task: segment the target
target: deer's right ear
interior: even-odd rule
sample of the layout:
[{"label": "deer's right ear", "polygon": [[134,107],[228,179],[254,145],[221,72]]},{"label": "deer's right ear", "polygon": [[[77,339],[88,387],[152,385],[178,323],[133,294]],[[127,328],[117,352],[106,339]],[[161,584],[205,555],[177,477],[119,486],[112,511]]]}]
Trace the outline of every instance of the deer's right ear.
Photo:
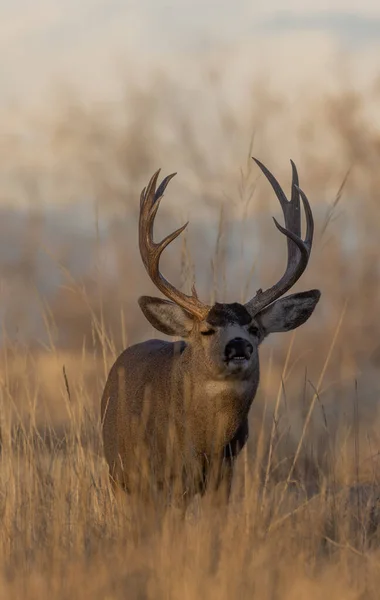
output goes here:
[{"label": "deer's right ear", "polygon": [[153,327],[162,333],[171,336],[179,336],[186,339],[193,327],[193,320],[192,316],[179,306],[171,301],[154,297],[146,296],[142,296],[138,299],[138,303],[144,315]]}]

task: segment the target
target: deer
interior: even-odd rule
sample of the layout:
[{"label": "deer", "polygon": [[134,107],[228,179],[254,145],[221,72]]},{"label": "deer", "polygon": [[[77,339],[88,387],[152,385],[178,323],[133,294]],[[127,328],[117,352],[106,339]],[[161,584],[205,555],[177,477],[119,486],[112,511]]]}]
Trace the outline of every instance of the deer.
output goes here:
[{"label": "deer", "polygon": [[[160,170],[156,171],[141,193],[139,219],[139,249],[143,264],[150,279],[165,298],[142,296],[137,300],[142,313],[155,330],[176,340],[151,339],[133,345],[124,350],[111,367],[101,400],[101,415],[103,446],[112,489],[124,497],[136,496],[143,501],[186,507],[197,494],[209,498],[213,506],[226,506],[229,502],[236,459],[246,444],[249,436],[248,415],[259,386],[259,346],[270,333],[292,331],[306,322],[312,314],[322,294],[316,289],[284,296],[297,282],[307,267],[311,253],[314,229],[313,215],[308,199],[300,187],[297,169],[292,160],[291,196],[289,201],[274,175],[257,159],[253,158],[271,185],[282,209],[285,227],[273,218],[276,228],[287,238],[287,264],[282,276],[271,288],[260,290],[246,303],[215,303],[211,306],[201,302],[194,285],[189,296],[173,286],[160,272],[160,258],[165,248],[183,232],[188,223],[168,235],[160,242],[154,242],[153,235],[155,218],[166,188],[176,173],[166,176],[158,186]],[[305,240],[301,236],[301,199],[306,219]]]}]

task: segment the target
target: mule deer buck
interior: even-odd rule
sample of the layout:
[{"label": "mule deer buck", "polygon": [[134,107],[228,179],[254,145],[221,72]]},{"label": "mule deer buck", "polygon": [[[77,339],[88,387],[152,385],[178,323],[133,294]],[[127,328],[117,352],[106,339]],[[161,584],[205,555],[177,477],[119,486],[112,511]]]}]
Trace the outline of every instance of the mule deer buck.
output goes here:
[{"label": "mule deer buck", "polygon": [[[312,247],[314,223],[308,199],[300,188],[296,166],[292,163],[292,185],[290,202],[271,172],[259,161],[254,159],[270,183],[280,203],[284,216],[285,228],[274,219],[276,227],[287,239],[287,267],[281,279],[266,291],[259,290],[245,305],[239,303],[206,305],[199,299],[194,286],[191,295],[184,294],[167,281],[158,269],[162,252],[185,228],[187,224],[172,233],[159,243],[153,242],[153,226],[160,202],[169,182],[175,174],[169,175],[156,188],[160,170],[155,173],[140,197],[139,248],[146,271],[157,288],[167,299],[143,296],[138,301],[143,314],[155,329],[169,336],[179,336],[183,341],[149,340],[132,346],[123,351],[111,368],[102,398],[101,408],[103,443],[111,482],[115,491],[124,489],[128,494],[137,494],[139,499],[171,501],[185,507],[195,494],[207,495],[214,504],[225,506],[229,498],[235,460],[248,439],[248,414],[259,384],[259,345],[269,333],[293,330],[308,320],[320,298],[319,289],[281,297],[295,284],[307,267]],[[306,236],[302,240],[300,197],[306,214]]]}]

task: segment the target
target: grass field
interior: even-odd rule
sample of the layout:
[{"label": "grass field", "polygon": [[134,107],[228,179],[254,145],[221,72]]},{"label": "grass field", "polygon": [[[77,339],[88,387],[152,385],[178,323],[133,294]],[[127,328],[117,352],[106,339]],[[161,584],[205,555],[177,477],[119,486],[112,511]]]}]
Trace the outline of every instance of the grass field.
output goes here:
[{"label": "grass field", "polygon": [[[327,417],[325,431],[311,432],[316,425],[311,417],[308,427],[297,436],[297,424],[289,431],[284,408],[272,406],[272,398],[261,393],[252,412],[252,430],[249,450],[240,458],[227,522],[196,500],[188,512],[185,524],[181,523],[175,511],[169,512],[164,523],[146,530],[141,507],[133,503],[125,507],[116,505],[109,486],[100,442],[98,408],[94,391],[89,394],[82,375],[86,361],[92,362],[93,385],[99,396],[102,383],[101,365],[84,358],[81,370],[72,358],[58,353],[37,361],[33,355],[7,359],[2,365],[1,450],[1,592],[5,597],[44,598],[169,598],[224,597],[293,598],[304,597],[319,598],[328,592],[336,598],[376,598],[379,581],[378,491],[376,445],[360,429],[358,414],[360,407],[353,404],[351,424],[345,424],[335,435],[329,432]],[[42,403],[48,386],[53,390],[55,406]],[[70,383],[69,374],[75,370],[81,375]],[[315,398],[306,396],[306,412]],[[276,415],[276,428],[269,425],[274,411]],[[299,442],[303,435],[304,441],[295,462]],[[61,368],[64,362],[69,394]],[[364,460],[369,445],[373,453]],[[284,399],[279,386],[281,406]]]},{"label": "grass field", "polygon": [[[378,519],[380,423],[379,415],[380,199],[380,138],[371,113],[379,95],[376,86],[366,95],[345,88],[334,94],[320,91],[303,106],[303,113],[262,88],[255,89],[243,112],[222,106],[207,127],[177,95],[178,106],[168,103],[170,84],[155,87],[155,94],[134,93],[121,106],[89,108],[69,101],[50,118],[28,122],[40,151],[21,135],[5,136],[1,146],[3,193],[0,245],[2,340],[0,352],[1,443],[0,472],[0,598],[56,598],[129,599],[194,598],[322,599],[367,600],[379,598],[380,566]],[[139,312],[136,300],[140,293],[154,293],[138,258],[136,220],[139,192],[157,166],[180,173],[165,196],[157,234],[190,217],[189,234],[162,262],[169,279],[189,288],[195,271],[201,297],[241,301],[258,287],[272,284],[283,266],[284,243],[269,217],[280,213],[270,191],[247,157],[252,153],[264,161],[286,187],[290,180],[289,156],[295,159],[315,214],[316,234],[311,263],[296,289],[321,288],[322,298],[310,321],[294,334],[278,334],[263,345],[261,386],[251,411],[251,435],[247,451],[240,457],[228,520],[195,501],[183,525],[171,510],[163,523],[147,530],[139,505],[116,506],[109,487],[100,436],[100,397],[111,362],[126,344],[154,335]],[[91,197],[83,218],[81,201]],[[216,84],[209,97],[219,98]]]}]

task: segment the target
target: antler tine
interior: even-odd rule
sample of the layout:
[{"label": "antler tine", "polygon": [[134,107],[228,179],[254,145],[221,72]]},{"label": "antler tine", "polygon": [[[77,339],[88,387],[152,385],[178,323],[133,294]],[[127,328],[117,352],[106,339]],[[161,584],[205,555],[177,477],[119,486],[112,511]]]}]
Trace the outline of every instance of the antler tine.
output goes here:
[{"label": "antler tine", "polygon": [[[288,203],[286,196],[276,178],[275,177],[263,163],[254,157],[252,158],[260,168],[268,180],[271,184],[274,191],[275,191],[276,195],[280,202],[281,206],[283,209]],[[296,176],[298,182],[298,175],[296,170]]]},{"label": "antler tine", "polygon": [[170,181],[177,173],[174,173],[165,177],[156,190],[160,170],[157,170],[151,178],[147,187],[141,192],[140,201],[139,234],[139,241],[140,253],[147,272],[153,282],[160,291],[168,298],[183,308],[189,313],[201,320],[205,318],[211,307],[199,301],[194,285],[191,297],[178,290],[163,277],[159,270],[159,263],[161,255],[164,249],[182,233],[189,223],[187,223],[172,233],[166,236],[161,242],[157,243],[153,242],[153,231],[155,218],[162,198],[167,186]]},{"label": "antler tine", "polygon": [[314,222],[311,208],[308,199],[306,195],[301,188],[297,185],[295,186],[299,193],[303,202],[303,204],[306,216],[306,234],[304,243],[309,249],[310,254],[312,245],[314,232]]},{"label": "antler tine", "polygon": [[[255,314],[280,297],[296,283],[306,268],[309,260],[312,246],[314,226],[313,217],[309,202],[305,194],[299,187],[299,181],[297,168],[291,159],[292,173],[292,188],[290,202],[286,197],[279,183],[272,173],[258,160],[253,158],[270,183],[280,203],[284,215],[285,227],[281,226],[274,217],[274,222],[278,230],[287,237],[288,256],[286,269],[280,280],[273,286],[266,291],[258,290],[257,295],[245,305],[251,313]],[[300,197],[305,210],[307,229],[304,241],[301,237],[301,220]]]},{"label": "antler tine", "polygon": [[291,230],[299,237],[301,236],[301,211],[300,206],[299,187],[299,178],[297,169],[295,163],[290,159],[292,170],[291,198],[290,203],[294,208],[293,210],[294,218],[292,223],[287,223],[287,227]]}]

